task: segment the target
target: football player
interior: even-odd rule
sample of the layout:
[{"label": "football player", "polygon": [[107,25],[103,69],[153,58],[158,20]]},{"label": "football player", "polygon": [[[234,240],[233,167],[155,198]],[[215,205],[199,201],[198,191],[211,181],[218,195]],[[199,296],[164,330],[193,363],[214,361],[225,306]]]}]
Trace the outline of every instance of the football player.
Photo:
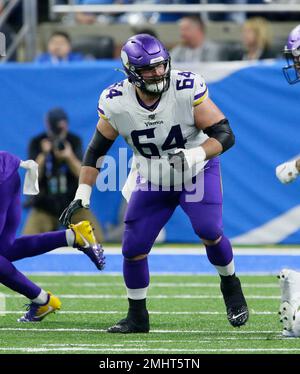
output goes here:
[{"label": "football player", "polygon": [[[61,220],[65,225],[69,222],[73,213],[80,208],[89,206],[91,191],[98,174],[99,158],[104,156],[119,134],[123,137],[134,152],[134,161],[127,183],[126,193],[129,203],[125,218],[125,227],[122,246],[123,260],[123,273],[127,291],[129,309],[126,317],[107,330],[111,333],[136,333],[149,331],[149,319],[146,303],[147,290],[149,285],[148,255],[157,236],[172,215],[177,206],[181,206],[188,217],[196,234],[201,238],[206,248],[208,258],[220,274],[222,291],[230,324],[235,327],[245,325],[249,314],[239,279],[235,274],[232,247],[227,237],[223,234],[222,219],[222,194],[219,155],[226,151],[234,144],[235,138],[228,121],[220,110],[208,96],[208,90],[203,78],[192,72],[171,70],[170,57],[164,45],[156,38],[147,34],[139,34],[130,38],[124,45],[121,52],[121,58],[127,79],[104,90],[100,97],[98,109],[100,118],[96,130],[85,154],[77,192],[73,201],[62,214]],[[200,195],[203,191],[203,198],[189,199],[193,193]]]},{"label": "football player", "polygon": [[104,264],[103,249],[96,243],[90,223],[86,221],[71,225],[69,229],[55,232],[50,232],[37,235],[31,235],[15,238],[16,233],[21,217],[20,178],[18,172],[20,166],[28,170],[29,175],[25,177],[25,184],[29,193],[35,193],[34,188],[37,183],[37,172],[35,177],[34,173],[38,166],[34,161],[30,160],[26,161],[22,161],[17,157],[9,153],[0,151],[0,197],[1,201],[0,208],[0,283],[13,290],[27,297],[30,301],[27,312],[17,321],[21,322],[39,322],[50,313],[54,312],[60,308],[61,304],[59,298],[44,290],[30,280],[24,275],[16,269],[12,262],[28,257],[33,257],[60,247],[71,246],[85,253],[94,262],[98,269],[102,269]]},{"label": "football player", "polygon": [[[300,313],[298,310],[300,306],[300,273],[289,269],[283,269],[279,275],[281,291],[281,303],[279,312],[280,316],[280,320],[283,324],[283,335],[289,337],[300,337]],[[287,61],[287,65],[283,69],[284,74],[289,84],[294,84],[300,82],[300,24],[290,32],[284,51]],[[276,168],[276,175],[280,182],[286,184],[295,180],[298,176],[300,172],[300,158],[280,164]]]}]

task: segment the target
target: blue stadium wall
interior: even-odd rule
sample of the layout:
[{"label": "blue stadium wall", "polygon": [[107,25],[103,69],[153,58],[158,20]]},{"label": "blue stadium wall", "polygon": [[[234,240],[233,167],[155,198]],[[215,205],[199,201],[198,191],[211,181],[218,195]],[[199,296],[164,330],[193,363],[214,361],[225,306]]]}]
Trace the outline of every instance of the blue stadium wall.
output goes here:
[{"label": "blue stadium wall", "polygon": [[[300,153],[299,129],[300,125],[300,85],[289,86],[284,79],[281,71],[282,61],[273,64],[253,66],[239,70],[223,79],[209,84],[210,96],[220,107],[229,119],[236,136],[236,145],[232,150],[222,156],[222,171],[224,194],[224,226],[226,234],[238,243],[300,243],[300,208],[298,213],[300,198],[299,181],[289,185],[280,185],[275,176],[274,169],[277,164],[294,157]],[[71,131],[81,135],[85,147],[93,133],[97,120],[97,101],[102,89],[123,78],[123,74],[114,69],[120,67],[118,62],[105,61],[97,63],[84,63],[55,67],[31,64],[12,64],[2,65],[0,69],[0,102],[1,108],[0,129],[0,149],[15,153],[21,158],[26,159],[29,139],[44,130],[44,114],[52,107],[63,106],[69,115]],[[99,192],[95,190],[93,194],[92,203],[93,210],[104,226],[117,223],[122,196],[120,192]],[[165,239],[169,242],[198,242],[188,220],[181,210],[177,209],[174,215],[165,227]],[[117,155],[119,146],[126,146],[122,139],[117,139],[109,153]],[[28,212],[24,210],[22,220],[22,226]]]}]

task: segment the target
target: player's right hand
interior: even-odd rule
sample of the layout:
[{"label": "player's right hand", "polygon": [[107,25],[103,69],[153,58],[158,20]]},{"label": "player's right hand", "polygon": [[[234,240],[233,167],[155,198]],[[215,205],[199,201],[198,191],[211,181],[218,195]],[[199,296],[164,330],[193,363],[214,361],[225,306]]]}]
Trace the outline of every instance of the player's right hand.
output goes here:
[{"label": "player's right hand", "polygon": [[298,160],[291,160],[293,161],[286,162],[281,164],[276,167],[276,175],[278,179],[279,179],[281,183],[285,184],[289,183],[293,181],[298,177],[299,173],[299,172],[296,166],[296,161]]},{"label": "player's right hand", "polygon": [[86,207],[82,205],[82,200],[80,199],[76,199],[71,202],[68,207],[66,207],[59,218],[60,223],[67,227],[71,224],[71,220],[74,213],[78,210],[84,208],[88,208],[88,206],[86,206]]}]

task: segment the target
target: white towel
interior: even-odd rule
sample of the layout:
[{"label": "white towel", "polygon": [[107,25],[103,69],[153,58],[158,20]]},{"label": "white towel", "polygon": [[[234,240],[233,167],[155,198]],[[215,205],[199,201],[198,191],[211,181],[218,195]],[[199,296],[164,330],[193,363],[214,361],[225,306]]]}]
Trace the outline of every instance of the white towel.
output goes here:
[{"label": "white towel", "polygon": [[135,158],[133,155],[132,166],[131,164],[131,169],[127,178],[126,182],[123,187],[122,192],[123,197],[126,199],[127,203],[129,202],[131,195],[134,190],[136,186],[136,182],[138,174],[138,169],[137,171]]},{"label": "white towel", "polygon": [[23,190],[23,194],[28,195],[36,195],[39,193],[38,172],[38,164],[33,160],[27,160],[25,161],[21,161],[19,166],[25,169],[26,169],[25,179],[24,181]]}]

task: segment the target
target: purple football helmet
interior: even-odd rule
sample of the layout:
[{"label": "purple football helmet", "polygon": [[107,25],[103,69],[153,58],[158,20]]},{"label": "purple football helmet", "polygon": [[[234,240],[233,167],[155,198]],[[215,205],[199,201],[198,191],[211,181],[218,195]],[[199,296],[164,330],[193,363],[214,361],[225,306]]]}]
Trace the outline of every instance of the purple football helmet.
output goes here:
[{"label": "purple football helmet", "polygon": [[284,54],[286,58],[287,62],[287,66],[283,67],[283,72],[289,84],[294,84],[300,81],[300,25],[299,25],[293,29],[289,35],[287,43],[284,50]]},{"label": "purple football helmet", "polygon": [[[124,45],[121,51],[121,59],[127,76],[129,81],[130,82],[145,92],[153,94],[159,94],[168,90],[170,83],[170,56],[166,48],[159,40],[152,36],[147,34],[137,34],[128,39],[128,40]],[[149,79],[144,79],[141,74],[144,69],[151,69],[162,64],[163,64],[165,68],[162,76]]]}]

